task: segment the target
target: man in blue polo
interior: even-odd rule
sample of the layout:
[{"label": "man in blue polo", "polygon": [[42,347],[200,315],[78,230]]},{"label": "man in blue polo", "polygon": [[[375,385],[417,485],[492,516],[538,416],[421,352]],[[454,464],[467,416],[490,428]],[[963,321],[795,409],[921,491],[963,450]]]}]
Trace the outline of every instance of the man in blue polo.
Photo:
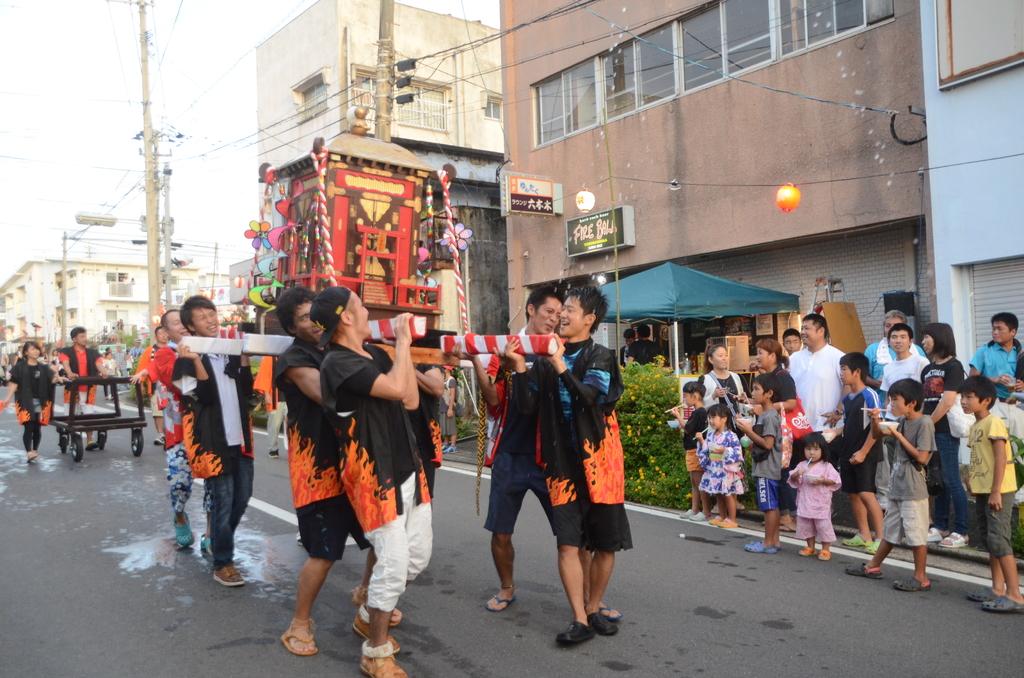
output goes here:
[{"label": "man in blue polo", "polygon": [[1015,372],[1018,361],[1022,354],[1021,343],[1015,338],[1019,327],[1017,315],[1007,312],[1001,312],[991,316],[992,340],[978,348],[970,362],[970,376],[984,376],[995,384],[998,400],[1006,400],[1015,386]]},{"label": "man in blue polo", "polygon": [[[487,601],[486,608],[493,612],[502,612],[515,601],[513,532],[526,492],[534,492],[550,523],[552,517],[550,501],[543,471],[539,465],[537,441],[538,429],[536,415],[524,415],[516,408],[511,389],[511,372],[495,354],[486,366],[476,355],[472,358],[488,411],[489,437],[485,463],[492,468],[488,512],[484,528],[492,533],[491,550],[500,583],[499,591]],[[521,334],[529,335],[551,334],[557,330],[563,300],[553,287],[543,287],[531,291],[526,304],[527,323]]]},{"label": "man in blue polo", "polygon": [[[884,403],[886,395],[881,386],[886,366],[897,360],[897,352],[888,345],[888,337],[891,330],[897,324],[908,324],[908,317],[901,311],[893,309],[887,312],[883,320],[883,334],[881,339],[871,344],[866,348],[864,353],[870,363],[868,373],[863,376],[865,384],[877,391],[882,402]],[[921,357],[926,357],[923,349],[918,344],[911,344],[911,351]]]}]

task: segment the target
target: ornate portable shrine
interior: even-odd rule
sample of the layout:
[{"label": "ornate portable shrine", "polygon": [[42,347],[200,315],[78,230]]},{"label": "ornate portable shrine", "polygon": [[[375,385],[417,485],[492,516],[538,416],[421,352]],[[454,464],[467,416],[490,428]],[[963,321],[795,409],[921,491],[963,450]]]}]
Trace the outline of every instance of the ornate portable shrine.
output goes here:
[{"label": "ornate portable shrine", "polygon": [[[366,136],[365,122],[358,115],[351,129],[332,140],[329,145],[317,138],[312,153],[276,169],[263,167],[260,175],[266,185],[264,214],[272,216],[280,231],[276,277],[279,286],[303,285],[315,290],[341,284],[358,293],[374,319],[407,311],[427,316],[430,326],[436,325],[440,316],[441,288],[418,277],[419,243],[426,238],[420,228],[428,177],[436,172],[403,147]],[[432,219],[430,209],[425,216]]]}]

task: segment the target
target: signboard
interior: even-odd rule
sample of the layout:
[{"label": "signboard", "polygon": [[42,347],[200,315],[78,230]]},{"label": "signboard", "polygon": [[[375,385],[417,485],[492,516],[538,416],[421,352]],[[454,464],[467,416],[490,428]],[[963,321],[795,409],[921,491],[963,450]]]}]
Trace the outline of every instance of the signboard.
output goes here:
[{"label": "signboard", "polygon": [[634,213],[632,206],[623,206],[566,220],[566,243],[568,256],[572,257],[611,251],[619,247],[630,247],[635,245]]},{"label": "signboard", "polygon": [[502,177],[502,206],[504,214],[513,213],[522,213],[540,215],[558,215],[563,213],[563,204],[562,185],[546,180],[526,176],[509,174]]}]

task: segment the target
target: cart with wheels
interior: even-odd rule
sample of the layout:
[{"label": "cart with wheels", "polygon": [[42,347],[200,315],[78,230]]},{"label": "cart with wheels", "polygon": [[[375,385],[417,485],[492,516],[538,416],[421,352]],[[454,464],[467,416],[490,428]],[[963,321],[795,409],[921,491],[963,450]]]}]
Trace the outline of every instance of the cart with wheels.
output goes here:
[{"label": "cart with wheels", "polygon": [[[122,411],[117,384],[131,384],[131,379],[124,377],[79,377],[64,384],[70,395],[67,414],[51,417],[51,423],[58,432],[60,452],[65,455],[70,451],[75,462],[81,461],[86,447],[86,434],[95,432],[97,446],[104,450],[110,430],[131,429],[130,449],[134,457],[139,457],[143,449],[143,431],[146,427],[145,402],[141,384],[134,384],[136,404]],[[104,386],[111,386],[114,413],[104,412],[82,412],[80,386]]]}]

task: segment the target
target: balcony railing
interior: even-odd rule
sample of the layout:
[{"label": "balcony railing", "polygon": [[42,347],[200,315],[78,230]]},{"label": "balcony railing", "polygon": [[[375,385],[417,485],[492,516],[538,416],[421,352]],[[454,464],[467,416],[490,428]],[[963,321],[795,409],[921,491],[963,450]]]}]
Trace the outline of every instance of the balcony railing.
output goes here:
[{"label": "balcony railing", "polygon": [[112,282],[108,282],[108,296],[115,298],[133,298],[133,283]]}]

